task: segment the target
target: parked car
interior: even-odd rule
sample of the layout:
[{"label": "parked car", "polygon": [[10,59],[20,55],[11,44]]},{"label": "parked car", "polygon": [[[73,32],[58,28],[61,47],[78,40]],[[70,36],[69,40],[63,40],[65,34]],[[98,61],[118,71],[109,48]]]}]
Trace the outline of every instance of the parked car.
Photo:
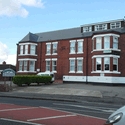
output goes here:
[{"label": "parked car", "polygon": [[108,119],[104,125],[125,125],[125,106],[122,107],[114,112],[114,113],[110,115]]},{"label": "parked car", "polygon": [[52,76],[51,84],[52,83],[53,83],[55,79],[55,76],[53,72],[41,72],[36,75],[43,76]]}]

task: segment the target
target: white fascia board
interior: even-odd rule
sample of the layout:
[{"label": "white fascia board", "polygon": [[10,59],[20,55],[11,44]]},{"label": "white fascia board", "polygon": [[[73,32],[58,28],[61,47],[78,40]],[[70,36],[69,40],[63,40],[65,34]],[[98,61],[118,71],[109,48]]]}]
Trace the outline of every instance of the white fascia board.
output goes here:
[{"label": "white fascia board", "polygon": [[58,44],[58,42],[52,42],[52,44]]},{"label": "white fascia board", "polygon": [[52,58],[53,62],[55,60],[56,62],[57,58]]},{"label": "white fascia board", "polygon": [[69,60],[75,60],[77,58],[69,58]]},{"label": "white fascia board", "polygon": [[77,60],[79,60],[83,59],[83,57],[77,57]]},{"label": "white fascia board", "polygon": [[23,59],[18,59],[18,61],[37,61],[37,59],[25,58]]},{"label": "white fascia board", "polygon": [[95,35],[91,38],[93,39],[97,37],[104,37],[109,36],[120,37],[120,35],[114,34],[109,33],[111,34],[103,34],[99,35]]},{"label": "white fascia board", "polygon": [[83,42],[85,40],[83,39],[78,39],[77,42]]},{"label": "white fascia board", "polygon": [[109,57],[120,58],[120,56],[114,55],[95,55],[91,58],[93,59],[94,58],[102,57],[100,58],[105,57]]},{"label": "white fascia board", "polygon": [[47,61],[51,61],[51,59],[44,59]]},{"label": "white fascia board", "polygon": [[70,40],[70,42],[76,42],[76,40]]},{"label": "white fascia board", "polygon": [[45,44],[47,45],[51,45],[51,42],[47,43]]},{"label": "white fascia board", "polygon": [[37,46],[39,44],[33,43],[19,43],[19,45],[33,45]]}]

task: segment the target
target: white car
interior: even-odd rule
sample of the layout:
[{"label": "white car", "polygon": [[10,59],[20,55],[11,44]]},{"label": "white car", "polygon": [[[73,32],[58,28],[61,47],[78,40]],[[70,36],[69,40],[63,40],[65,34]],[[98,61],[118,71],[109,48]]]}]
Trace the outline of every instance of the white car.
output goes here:
[{"label": "white car", "polygon": [[104,125],[125,125],[125,106],[122,107],[109,116],[109,118],[108,119]]}]

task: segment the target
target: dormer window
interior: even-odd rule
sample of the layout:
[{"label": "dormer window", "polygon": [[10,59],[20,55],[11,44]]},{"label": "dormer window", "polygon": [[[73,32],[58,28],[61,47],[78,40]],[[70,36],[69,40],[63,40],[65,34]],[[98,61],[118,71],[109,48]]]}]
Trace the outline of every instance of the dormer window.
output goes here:
[{"label": "dormer window", "polygon": [[95,31],[104,30],[108,29],[107,28],[107,24],[98,24],[100,25],[95,25]]},{"label": "dormer window", "polygon": [[110,23],[110,29],[121,28],[121,22],[113,22],[115,23]]},{"label": "dormer window", "polygon": [[83,27],[83,32],[91,32],[92,31],[92,27],[90,26],[86,26],[88,27]]}]

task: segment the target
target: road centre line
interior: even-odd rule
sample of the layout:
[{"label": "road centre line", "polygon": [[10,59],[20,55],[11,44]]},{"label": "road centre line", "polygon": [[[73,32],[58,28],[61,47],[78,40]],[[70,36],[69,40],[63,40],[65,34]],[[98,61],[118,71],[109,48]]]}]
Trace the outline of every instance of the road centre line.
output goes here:
[{"label": "road centre line", "polygon": [[94,108],[91,106],[86,106],[74,105],[62,104],[56,103],[52,103],[55,105],[59,105],[70,106],[83,108],[95,110],[101,111],[100,110],[104,112],[108,112],[112,113],[116,110],[112,110],[108,108],[97,107],[95,108],[94,106]]},{"label": "road centre line", "polygon": [[0,118],[2,120],[15,122],[28,124],[32,125],[30,124],[35,125],[43,125],[45,124],[41,124],[28,122],[16,120],[8,119],[4,118]]},{"label": "road centre line", "polygon": [[108,120],[103,118],[91,116],[83,114],[75,113],[68,111],[66,111],[58,109],[54,109],[51,107],[52,108],[48,107],[44,107],[40,106],[40,108],[44,108],[54,110],[64,112],[74,114],[84,116],[94,118],[104,120]]},{"label": "road centre line", "polygon": [[40,108],[38,107],[30,107],[28,108],[20,108],[10,109],[6,109],[0,110],[0,112],[9,111],[20,110],[31,109]]},{"label": "road centre line", "polygon": [[77,116],[75,115],[60,115],[62,116],[58,116],[46,117],[42,118],[30,119],[26,121],[35,121],[39,120],[52,119],[57,118],[68,117]]}]

